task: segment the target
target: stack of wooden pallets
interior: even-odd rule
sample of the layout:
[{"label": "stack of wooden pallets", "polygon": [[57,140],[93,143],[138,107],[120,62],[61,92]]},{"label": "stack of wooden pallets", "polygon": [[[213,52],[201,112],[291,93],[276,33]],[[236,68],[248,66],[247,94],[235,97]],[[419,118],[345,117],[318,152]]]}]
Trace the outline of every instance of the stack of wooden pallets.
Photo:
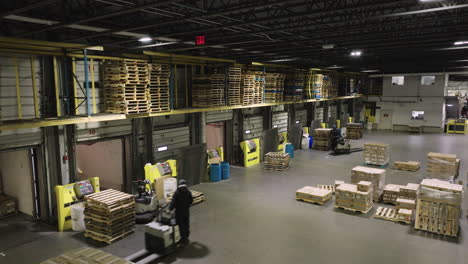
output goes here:
[{"label": "stack of wooden pallets", "polygon": [[301,201],[323,205],[330,201],[332,197],[332,191],[313,187],[309,186],[306,186],[296,191],[296,200]]},{"label": "stack of wooden pallets", "polygon": [[192,100],[194,107],[212,107],[225,106],[225,97],[226,75],[224,74],[205,74],[201,75],[197,75],[193,77],[192,94],[193,95]]},{"label": "stack of wooden pallets", "polygon": [[457,178],[459,174],[460,163],[460,159],[458,159],[456,155],[452,154],[435,153],[431,152],[427,154],[427,178],[435,178],[448,181],[453,180]]},{"label": "stack of wooden pallets", "polygon": [[346,124],[346,137],[349,139],[357,140],[362,138],[362,124],[358,123],[350,123]]},{"label": "stack of wooden pallets", "polygon": [[149,101],[150,113],[170,111],[169,92],[170,72],[169,65],[163,64],[150,64],[149,67],[150,74],[148,91],[149,89]]},{"label": "stack of wooden pallets", "polygon": [[313,134],[313,147],[311,147],[315,150],[319,150],[326,151],[330,150],[331,146],[331,135],[332,129],[328,128],[317,128],[319,129],[314,129]]},{"label": "stack of wooden pallets", "polygon": [[361,166],[357,166],[352,169],[351,174],[351,183],[357,184],[361,181],[368,181],[372,183],[373,191],[373,197],[374,201],[379,201],[380,195],[384,187],[385,181],[385,174],[386,176],[385,170],[381,169],[365,167]]},{"label": "stack of wooden pallets", "polygon": [[320,98],[334,98],[338,96],[338,81],[336,77],[331,75],[323,75],[322,93],[322,97]]},{"label": "stack of wooden pallets", "polygon": [[365,143],[364,146],[363,154],[364,164],[367,165],[373,165],[382,166],[382,167],[387,165],[389,161],[390,149],[388,144],[376,143]]},{"label": "stack of wooden pallets", "polygon": [[314,70],[310,70],[307,80],[306,91],[307,99],[321,99],[322,97],[323,76],[323,75],[318,73]]},{"label": "stack of wooden pallets", "polygon": [[408,171],[417,171],[420,167],[420,162],[414,161],[406,161],[408,162],[400,161],[396,161],[395,160],[393,169]]},{"label": "stack of wooden pallets", "polygon": [[235,65],[228,68],[228,95],[229,105],[231,106],[238,105],[242,105],[241,98],[241,93],[242,71],[242,67],[240,66]]},{"label": "stack of wooden pallets", "polygon": [[242,104],[245,105],[258,104],[263,103],[263,95],[265,84],[265,73],[260,71],[253,71],[255,72],[250,71],[245,73],[242,79],[243,80],[242,87]]},{"label": "stack of wooden pallets", "polygon": [[[200,203],[206,200],[204,194],[204,193],[192,190],[190,190],[193,199],[192,206]],[[166,201],[169,203],[173,200],[172,199],[174,193],[171,193],[167,195]]]},{"label": "stack of wooden pallets", "polygon": [[85,236],[103,242],[110,244],[116,240],[125,236],[134,231],[135,221],[135,203],[133,195],[128,194],[115,190],[110,189],[92,194],[85,197],[85,223],[86,227]]},{"label": "stack of wooden pallets", "polygon": [[424,179],[420,185],[420,191],[418,197],[416,213],[415,228],[416,229],[444,235],[456,237],[459,235],[459,223],[461,212],[461,205],[463,197],[463,186],[458,184],[451,184],[447,182],[436,179]]},{"label": "stack of wooden pallets", "polygon": [[285,84],[284,97],[284,101],[298,101],[302,100],[303,97],[304,81],[305,78],[303,73],[290,73],[285,76]]},{"label": "stack of wooden pallets", "polygon": [[265,88],[265,102],[270,103],[278,102],[282,102],[283,100],[284,86],[285,75],[280,73],[267,73],[265,79],[266,77]]},{"label": "stack of wooden pallets", "polygon": [[283,171],[288,169],[289,165],[290,157],[288,153],[276,152],[270,152],[266,154],[265,155],[265,159],[264,166],[265,170],[270,170]]},{"label": "stack of wooden pallets", "polygon": [[92,248],[79,248],[65,253],[61,255],[45,261],[39,264],[99,264],[132,264],[133,262],[115,256],[100,250]]},{"label": "stack of wooden pallets", "polygon": [[335,207],[343,209],[357,212],[366,213],[372,208],[373,204],[372,186],[369,182],[363,181],[356,184],[346,184],[348,183],[340,184],[335,190]]},{"label": "stack of wooden pallets", "polygon": [[106,110],[107,112],[124,114],[141,113],[147,113],[149,109],[148,96],[148,92],[149,72],[148,65],[145,61],[127,60],[108,60],[103,63],[104,79],[104,89]]},{"label": "stack of wooden pallets", "polygon": [[12,197],[1,194],[0,195],[0,219],[17,214],[17,211],[16,200]]},{"label": "stack of wooden pallets", "polygon": [[397,199],[399,198],[400,192],[400,188],[404,186],[393,184],[387,184],[383,189],[383,201],[384,203],[396,205],[397,203]]}]

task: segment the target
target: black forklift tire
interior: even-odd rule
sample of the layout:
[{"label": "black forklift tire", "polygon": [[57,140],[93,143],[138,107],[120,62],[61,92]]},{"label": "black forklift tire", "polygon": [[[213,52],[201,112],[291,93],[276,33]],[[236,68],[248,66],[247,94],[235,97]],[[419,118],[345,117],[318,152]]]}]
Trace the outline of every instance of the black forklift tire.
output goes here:
[{"label": "black forklift tire", "polygon": [[135,220],[136,224],[145,224],[149,223],[154,219],[154,215],[153,212],[148,212],[146,213],[140,214],[136,214],[135,216]]}]

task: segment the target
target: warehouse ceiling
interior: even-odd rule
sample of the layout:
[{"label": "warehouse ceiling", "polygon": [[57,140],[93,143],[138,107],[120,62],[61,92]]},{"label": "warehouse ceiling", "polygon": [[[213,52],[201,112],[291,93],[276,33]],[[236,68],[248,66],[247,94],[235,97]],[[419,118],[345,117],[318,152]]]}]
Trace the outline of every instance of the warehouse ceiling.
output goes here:
[{"label": "warehouse ceiling", "polygon": [[[18,0],[14,1],[0,1],[1,35],[44,40],[103,45],[108,54],[134,53],[141,54],[143,50],[234,59],[243,63],[253,61],[339,69],[345,71],[416,72],[443,71],[466,71],[468,63],[468,2],[464,0],[328,0],[288,1],[260,0],[253,1],[247,0],[228,1],[222,0],[189,1],[95,0]],[[195,36],[206,36],[206,45],[195,45]],[[153,39],[144,44],[138,40],[145,36]],[[351,56],[351,52],[360,52],[362,56]],[[453,45],[458,41],[467,41],[467,44]]]}]

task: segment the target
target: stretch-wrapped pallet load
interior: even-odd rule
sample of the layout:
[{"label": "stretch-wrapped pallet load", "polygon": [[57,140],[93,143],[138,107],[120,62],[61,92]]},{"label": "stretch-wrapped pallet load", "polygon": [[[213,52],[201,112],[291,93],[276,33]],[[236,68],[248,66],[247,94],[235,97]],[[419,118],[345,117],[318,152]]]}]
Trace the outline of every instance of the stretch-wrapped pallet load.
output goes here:
[{"label": "stretch-wrapped pallet load", "polygon": [[362,181],[367,181],[372,183],[373,197],[374,201],[378,201],[385,184],[385,174],[386,176],[385,170],[381,169],[365,167],[361,166],[357,166],[352,169],[351,174],[351,183],[356,184]]},{"label": "stretch-wrapped pallet load", "polygon": [[360,123],[350,123],[346,124],[346,137],[349,139],[357,140],[362,138],[362,124]]},{"label": "stretch-wrapped pallet load", "polygon": [[266,154],[265,155],[264,169],[266,170],[270,170],[283,171],[288,169],[289,165],[290,157],[288,153],[278,152],[270,152]]},{"label": "stretch-wrapped pallet load", "polygon": [[459,174],[460,161],[455,154],[451,154],[435,153],[431,152],[427,154],[427,169],[426,174],[427,172],[426,178],[434,178],[448,181],[453,180],[457,178]]},{"label": "stretch-wrapped pallet load", "polygon": [[415,226],[415,229],[422,230],[434,233],[455,237],[459,236],[459,223],[461,212],[461,205],[463,197],[463,186],[458,184],[453,184],[437,179],[424,179],[421,183],[417,203]]},{"label": "stretch-wrapped pallet load", "polygon": [[399,198],[414,200],[416,200],[418,195],[419,189],[419,184],[409,183],[405,186],[400,187]]},{"label": "stretch-wrapped pallet load", "polygon": [[313,149],[318,150],[326,151],[330,150],[331,146],[331,133],[332,129],[328,128],[318,128],[313,130]]},{"label": "stretch-wrapped pallet load", "polygon": [[285,75],[280,73],[266,73],[265,82],[265,102],[267,103],[282,102],[283,100],[284,87]]},{"label": "stretch-wrapped pallet load", "polygon": [[365,143],[363,149],[363,155],[364,163],[371,165],[385,166],[389,163],[390,148],[388,144],[376,143]]},{"label": "stretch-wrapped pallet load", "polygon": [[[335,190],[335,208],[341,208],[346,210],[355,211],[363,213],[367,213],[371,209],[373,205],[373,191],[371,185],[364,181],[357,185],[344,183],[339,185]],[[364,187],[368,187],[368,191],[360,191],[359,189],[363,190]],[[358,187],[361,183],[363,185]]]},{"label": "stretch-wrapped pallet load", "polygon": [[312,203],[316,203],[322,205],[328,202],[332,197],[332,191],[314,187],[308,186],[306,186],[296,191],[296,200],[308,202]]},{"label": "stretch-wrapped pallet load", "polygon": [[192,77],[193,82],[192,87],[192,101],[194,107],[214,107],[225,106],[226,103],[224,94],[226,82],[225,83],[226,75],[224,74],[204,74],[202,75],[196,75]]},{"label": "stretch-wrapped pallet load", "polygon": [[110,189],[85,196],[85,223],[86,227],[85,236],[103,242],[110,244],[115,241],[133,232],[135,228],[135,203],[133,195],[128,194],[115,190]]},{"label": "stretch-wrapped pallet load", "polygon": [[396,202],[399,196],[400,192],[400,188],[404,186],[401,185],[391,184],[386,184],[383,190],[383,202],[386,203],[396,205],[397,202]]}]

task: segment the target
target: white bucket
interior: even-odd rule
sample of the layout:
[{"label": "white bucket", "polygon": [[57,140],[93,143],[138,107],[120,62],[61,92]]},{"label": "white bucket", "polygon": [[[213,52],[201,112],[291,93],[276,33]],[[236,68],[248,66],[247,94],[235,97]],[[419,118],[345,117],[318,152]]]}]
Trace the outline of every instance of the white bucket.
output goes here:
[{"label": "white bucket", "polygon": [[72,230],[75,231],[85,231],[86,227],[85,228],[84,215],[84,211],[85,207],[84,206],[84,202],[83,202],[72,205],[70,208],[71,208],[71,212]]}]

